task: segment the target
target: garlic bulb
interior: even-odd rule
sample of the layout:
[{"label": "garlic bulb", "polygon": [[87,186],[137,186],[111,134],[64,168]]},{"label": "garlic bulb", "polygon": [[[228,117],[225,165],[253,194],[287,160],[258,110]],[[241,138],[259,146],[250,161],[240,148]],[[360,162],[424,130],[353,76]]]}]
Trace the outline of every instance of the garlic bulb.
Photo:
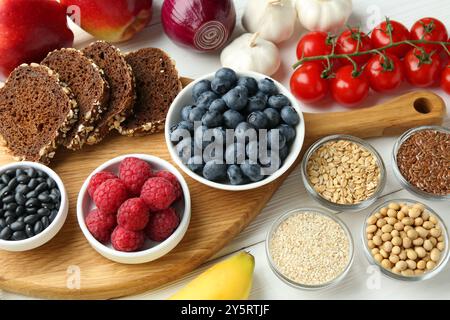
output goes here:
[{"label": "garlic bulb", "polygon": [[261,73],[270,76],[276,72],[279,68],[281,63],[281,59],[279,49],[271,42],[261,38],[258,33],[253,34],[249,33],[245,33],[236,39],[225,48],[223,50],[220,57],[222,66],[231,68],[237,71],[252,71]]},{"label": "garlic bulb", "polygon": [[296,7],[300,23],[307,29],[311,31],[336,32],[345,25],[352,11],[352,0],[296,0]]},{"label": "garlic bulb", "polygon": [[291,0],[249,0],[242,19],[243,26],[248,32],[253,33],[259,32],[261,37],[267,40],[275,43],[279,43],[290,38],[293,34],[296,20],[296,12]]}]

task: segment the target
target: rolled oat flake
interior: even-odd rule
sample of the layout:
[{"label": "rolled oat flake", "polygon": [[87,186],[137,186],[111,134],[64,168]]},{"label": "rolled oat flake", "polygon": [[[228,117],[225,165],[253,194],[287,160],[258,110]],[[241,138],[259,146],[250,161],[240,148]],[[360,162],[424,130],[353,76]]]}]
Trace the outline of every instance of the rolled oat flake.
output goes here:
[{"label": "rolled oat flake", "polygon": [[400,147],[397,153],[397,164],[400,172],[405,179],[414,186],[425,192],[436,195],[446,195],[450,194],[450,134],[435,130],[421,130],[411,135]]}]

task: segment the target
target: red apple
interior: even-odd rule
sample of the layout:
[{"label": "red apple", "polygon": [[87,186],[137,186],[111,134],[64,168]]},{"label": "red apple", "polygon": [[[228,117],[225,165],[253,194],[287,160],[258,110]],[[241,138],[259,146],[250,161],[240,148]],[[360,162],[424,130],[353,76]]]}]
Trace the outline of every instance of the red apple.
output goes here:
[{"label": "red apple", "polygon": [[111,42],[120,42],[125,41],[131,38],[145,27],[150,22],[152,14],[152,0],[117,0],[113,1],[97,0],[61,0],[61,3],[68,7],[68,11],[79,15],[79,22],[83,29],[97,38]]},{"label": "red apple", "polygon": [[68,27],[67,22],[66,10],[63,6],[53,0],[0,0],[0,79],[5,79],[14,68],[23,63],[40,62],[51,51],[64,47],[72,47],[74,36],[72,32]]}]

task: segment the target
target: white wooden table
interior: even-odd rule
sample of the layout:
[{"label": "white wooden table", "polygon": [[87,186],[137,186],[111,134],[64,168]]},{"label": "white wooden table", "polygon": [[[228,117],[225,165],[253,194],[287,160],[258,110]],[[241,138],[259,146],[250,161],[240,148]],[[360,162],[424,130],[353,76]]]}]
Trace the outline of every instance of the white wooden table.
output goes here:
[{"label": "white wooden table", "polygon": [[[365,257],[361,243],[361,227],[368,210],[356,213],[345,213],[339,214],[351,229],[356,245],[354,263],[348,276],[336,287],[314,292],[299,291],[284,284],[270,270],[265,254],[264,243],[266,234],[272,222],[280,215],[288,210],[298,207],[320,206],[307,196],[301,181],[300,172],[297,168],[284,183],[260,215],[239,235],[210,261],[196,271],[177,281],[155,290],[127,298],[136,299],[165,299],[214,262],[240,250],[247,250],[255,256],[256,264],[253,287],[250,298],[257,299],[450,299],[450,265],[445,268],[442,273],[430,280],[420,283],[408,283],[391,280],[377,273],[369,264]],[[446,0],[376,0],[354,0],[354,12],[351,20],[352,24],[360,24],[366,31],[387,16],[402,22],[409,27],[418,19],[425,16],[433,16],[444,22],[450,30],[450,2]],[[181,75],[194,78],[216,70],[220,65],[218,53],[204,54],[195,53],[179,47],[172,43],[163,32],[159,17],[162,0],[156,0],[154,14],[151,25],[129,42],[120,45],[121,49],[126,51],[149,46],[164,48],[176,61]],[[383,198],[379,202],[396,198],[415,198],[401,187],[395,179],[391,170],[390,155],[396,137],[371,139],[370,141],[383,157],[387,168],[388,176]],[[299,26],[292,40],[281,45],[283,65],[275,77],[287,86],[291,72],[290,66],[295,60],[295,48],[297,40],[304,31]],[[450,227],[450,202],[425,202],[438,212]],[[83,47],[92,41],[92,37],[76,29],[76,47]],[[441,94],[449,106],[444,126],[450,127],[450,98],[439,89],[434,89],[436,93]],[[366,104],[370,105],[384,101],[391,97],[372,94]],[[25,299],[29,298],[5,292],[0,292],[0,299]],[[238,13],[240,19],[246,0],[235,0]],[[336,105],[332,105],[326,110],[344,110]],[[304,111],[319,112],[314,108],[303,106]],[[234,36],[243,32],[239,23]],[[401,91],[414,90],[406,84]]]}]

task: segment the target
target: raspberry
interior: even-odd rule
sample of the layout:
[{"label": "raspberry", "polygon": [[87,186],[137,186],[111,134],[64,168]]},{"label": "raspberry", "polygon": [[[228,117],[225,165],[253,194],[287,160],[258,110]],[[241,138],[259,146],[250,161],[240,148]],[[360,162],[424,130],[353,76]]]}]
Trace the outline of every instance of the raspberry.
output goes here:
[{"label": "raspberry", "polygon": [[160,171],[156,173],[155,176],[164,178],[168,180],[174,185],[176,192],[176,199],[180,199],[183,194],[181,186],[176,176],[172,173],[168,171]]},{"label": "raspberry", "polygon": [[168,180],[164,178],[158,177],[154,177],[147,180],[143,186],[141,192],[141,197],[145,202],[151,211],[157,211],[161,210],[166,209],[176,200],[176,192],[175,188],[172,183]]},{"label": "raspberry", "polygon": [[166,240],[175,230],[178,226],[180,220],[176,212],[172,207],[167,209],[151,213],[149,221],[146,228],[145,227],[145,232],[148,238],[154,241],[160,242]]},{"label": "raspberry", "polygon": [[147,179],[153,176],[152,168],[150,164],[145,161],[144,160],[132,157],[128,157],[123,160],[120,164],[119,169],[119,177],[124,183],[132,196],[139,196],[143,185]]},{"label": "raspberry", "polygon": [[95,192],[98,187],[104,182],[109,179],[113,179],[117,178],[117,176],[110,172],[106,171],[101,171],[92,176],[87,188],[89,195],[93,198]]},{"label": "raspberry", "polygon": [[86,225],[88,229],[95,239],[102,243],[107,243],[110,239],[111,234],[113,230],[116,225],[116,219],[114,215],[108,214],[98,210],[99,209],[94,209],[86,216],[85,221]]},{"label": "raspberry", "polygon": [[149,210],[144,201],[140,198],[132,198],[124,202],[120,207],[118,211],[117,221],[120,226],[128,230],[135,231],[143,230],[147,224],[149,219]]},{"label": "raspberry", "polygon": [[123,251],[128,252],[137,251],[143,247],[145,240],[145,236],[143,231],[133,231],[127,230],[121,226],[117,226],[114,230],[111,237],[111,242],[114,248],[119,251]]},{"label": "raspberry", "polygon": [[115,214],[122,203],[129,198],[127,189],[123,182],[119,178],[107,180],[100,185],[95,192],[93,198],[94,202],[99,209],[105,213]]}]

